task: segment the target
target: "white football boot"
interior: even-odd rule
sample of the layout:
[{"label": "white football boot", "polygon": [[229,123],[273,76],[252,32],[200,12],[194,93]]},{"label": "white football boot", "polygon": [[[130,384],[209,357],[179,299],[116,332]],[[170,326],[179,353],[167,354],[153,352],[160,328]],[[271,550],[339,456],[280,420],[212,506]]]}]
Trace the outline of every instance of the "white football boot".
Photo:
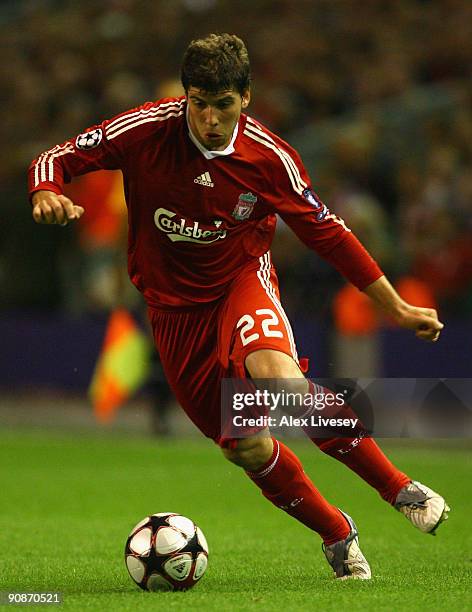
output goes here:
[{"label": "white football boot", "polygon": [[447,520],[450,509],[443,497],[424,485],[416,481],[412,481],[401,489],[397,496],[394,506],[400,512],[416,527],[422,532],[434,535],[437,528],[443,521]]},{"label": "white football boot", "polygon": [[347,538],[330,545],[322,544],[322,549],[329,563],[334,570],[335,578],[343,580],[350,578],[366,580],[371,578],[371,573],[370,566],[359,548],[358,533],[356,526],[352,518],[345,513],[341,511],[349,524],[351,530]]}]

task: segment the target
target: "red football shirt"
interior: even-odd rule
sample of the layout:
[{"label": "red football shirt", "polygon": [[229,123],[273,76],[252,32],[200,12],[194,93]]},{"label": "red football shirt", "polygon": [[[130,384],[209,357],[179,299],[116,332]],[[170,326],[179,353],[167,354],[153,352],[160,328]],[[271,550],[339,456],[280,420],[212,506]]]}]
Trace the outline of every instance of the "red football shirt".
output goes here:
[{"label": "red football shirt", "polygon": [[340,218],[330,213],[312,190],[309,178],[297,153],[286,143],[250,117],[242,114],[230,144],[224,152],[212,152],[204,149],[190,132],[186,118],[186,99],[182,97],[148,103],[90,128],[83,134],[40,155],[29,167],[29,193],[44,189],[62,193],[64,182],[75,176],[99,169],[119,169],[123,172],[129,224],[128,267],[131,280],[144,295],[149,305],[156,308],[181,308],[218,299],[242,269],[269,249],[273,238],[277,212],[306,245],[330,262],[351,282],[362,289],[383,275],[381,270]]}]

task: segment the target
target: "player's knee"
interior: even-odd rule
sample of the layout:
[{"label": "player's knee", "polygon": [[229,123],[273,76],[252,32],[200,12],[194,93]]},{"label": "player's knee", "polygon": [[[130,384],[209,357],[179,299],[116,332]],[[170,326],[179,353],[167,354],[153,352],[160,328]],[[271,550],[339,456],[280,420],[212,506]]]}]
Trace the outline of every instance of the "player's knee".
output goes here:
[{"label": "player's knee", "polygon": [[246,358],[245,365],[250,375],[254,379],[278,379],[282,378],[289,379],[304,377],[298,365],[292,357],[280,351],[271,349],[260,349],[249,354]]},{"label": "player's knee", "polygon": [[239,440],[235,448],[226,448],[222,449],[226,459],[248,471],[256,471],[266,463],[271,458],[273,447],[273,443],[270,436],[255,436],[248,438]]}]

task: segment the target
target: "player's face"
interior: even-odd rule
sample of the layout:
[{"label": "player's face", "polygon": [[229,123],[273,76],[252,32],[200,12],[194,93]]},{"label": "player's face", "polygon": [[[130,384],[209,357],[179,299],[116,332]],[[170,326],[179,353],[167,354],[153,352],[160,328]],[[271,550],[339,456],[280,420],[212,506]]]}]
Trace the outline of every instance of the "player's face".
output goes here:
[{"label": "player's face", "polygon": [[188,105],[188,119],[191,130],[200,143],[209,150],[224,150],[230,142],[236,124],[239,120],[242,110],[248,106],[250,98],[249,90],[242,95],[234,90],[226,90],[215,93],[209,93],[197,88],[190,86],[187,93]]}]

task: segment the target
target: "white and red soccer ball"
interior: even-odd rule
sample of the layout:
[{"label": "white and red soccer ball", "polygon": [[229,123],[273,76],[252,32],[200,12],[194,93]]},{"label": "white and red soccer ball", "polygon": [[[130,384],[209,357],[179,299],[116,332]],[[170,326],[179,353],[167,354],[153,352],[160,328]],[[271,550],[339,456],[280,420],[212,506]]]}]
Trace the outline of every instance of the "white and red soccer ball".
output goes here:
[{"label": "white and red soccer ball", "polygon": [[130,533],[125,546],[125,560],[127,568],[131,577],[142,589],[151,591],[168,590],[186,590],[192,588],[201,578],[206,571],[208,560],[208,547],[205,536],[199,527],[194,524],[192,520],[176,513],[165,512],[151,515],[139,522]]}]

